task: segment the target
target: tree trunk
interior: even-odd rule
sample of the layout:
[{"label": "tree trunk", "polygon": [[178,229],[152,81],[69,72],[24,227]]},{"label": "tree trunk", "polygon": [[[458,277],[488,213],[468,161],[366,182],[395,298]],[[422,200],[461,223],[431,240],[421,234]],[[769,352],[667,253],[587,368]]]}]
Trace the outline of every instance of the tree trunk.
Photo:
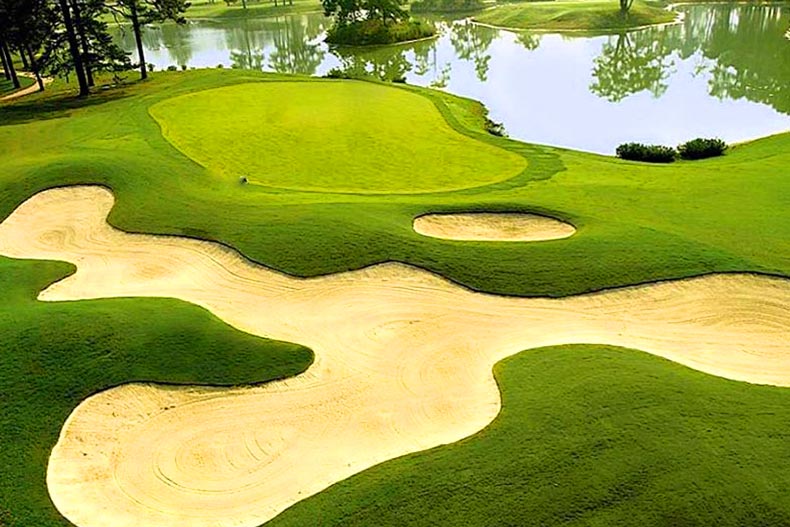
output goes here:
[{"label": "tree trunk", "polygon": [[141,79],[144,80],[148,78],[147,68],[145,60],[143,45],[141,33],[141,26],[138,14],[137,0],[130,0],[129,4],[131,19],[136,41],[139,62],[140,64]]},{"label": "tree trunk", "polygon": [[40,71],[37,60],[35,56],[26,44],[25,49],[29,59],[29,63],[34,74],[39,87],[39,91],[45,91],[45,86],[43,80],[40,74]]},{"label": "tree trunk", "polygon": [[5,59],[6,64],[8,67],[7,71],[9,75],[14,87],[17,89],[21,88],[21,85],[17,76],[13,63],[13,59],[10,53],[7,43],[3,41],[4,42],[0,42],[0,51],[3,55]]},{"label": "tree trunk", "polygon": [[78,1],[76,0],[72,0],[71,6],[74,14],[74,21],[76,30],[81,44],[83,56],[83,63],[87,82],[90,87],[94,86],[94,81],[92,71],[90,56],[90,49]]},{"label": "tree trunk", "polygon": [[26,54],[22,51],[21,46],[18,50],[18,54],[19,54],[22,61],[23,67],[25,71],[30,71],[30,66],[27,59]]},{"label": "tree trunk", "polygon": [[10,67],[7,62],[6,55],[2,52],[2,48],[3,44],[0,40],[0,60],[2,63],[5,79],[11,81]]},{"label": "tree trunk", "polygon": [[79,97],[85,97],[90,93],[83,65],[82,58],[74,28],[69,6],[67,0],[59,0],[59,4],[62,12],[64,24],[68,38],[70,53],[73,59],[75,72],[78,80],[79,88]]}]

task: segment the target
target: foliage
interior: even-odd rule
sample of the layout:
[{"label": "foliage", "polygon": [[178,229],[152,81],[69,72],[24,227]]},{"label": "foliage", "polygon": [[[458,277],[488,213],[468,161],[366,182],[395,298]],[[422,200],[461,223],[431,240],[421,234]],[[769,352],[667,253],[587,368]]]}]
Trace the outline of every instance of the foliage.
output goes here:
[{"label": "foliage", "polygon": [[722,140],[717,138],[711,139],[698,138],[689,141],[678,146],[677,150],[681,159],[694,160],[715,157],[723,155],[727,148],[727,144]]},{"label": "foliage", "polygon": [[675,19],[675,13],[640,0],[636,0],[625,17],[613,3],[603,0],[559,0],[548,2],[537,2],[533,1],[504,4],[484,11],[473,17],[477,21],[497,26],[519,29],[586,30],[598,31],[633,28],[647,25],[671,22]]},{"label": "foliage", "polygon": [[410,5],[411,12],[438,12],[443,13],[476,11],[481,9],[485,6],[481,0],[417,0]]},{"label": "foliage", "polygon": [[407,20],[396,22],[388,22],[377,19],[367,19],[341,25],[334,25],[327,33],[326,42],[333,44],[337,44],[357,46],[390,44],[426,38],[435,35],[435,29],[432,24],[425,21],[413,20]]},{"label": "foliage", "polygon": [[660,145],[646,145],[639,143],[632,142],[619,145],[616,150],[616,155],[622,159],[627,160],[648,162],[661,163],[668,163],[676,160],[678,153],[674,148]]},{"label": "foliage", "polygon": [[488,133],[495,136],[502,137],[508,137],[504,126],[502,123],[496,122],[486,117],[485,120],[485,128]]},{"label": "foliage", "polygon": [[595,81],[589,86],[592,92],[612,102],[619,102],[631,94],[647,90],[657,98],[664,94],[668,88],[667,79],[674,62],[670,59],[672,51],[665,43],[660,32],[648,29],[636,32],[621,32],[608,38],[604,44],[600,55],[594,59],[593,77]]},{"label": "foliage", "polygon": [[321,0],[325,16],[333,18],[336,28],[341,28],[345,26],[366,21],[379,21],[383,24],[402,21],[407,17],[406,11],[402,7],[407,0]]}]

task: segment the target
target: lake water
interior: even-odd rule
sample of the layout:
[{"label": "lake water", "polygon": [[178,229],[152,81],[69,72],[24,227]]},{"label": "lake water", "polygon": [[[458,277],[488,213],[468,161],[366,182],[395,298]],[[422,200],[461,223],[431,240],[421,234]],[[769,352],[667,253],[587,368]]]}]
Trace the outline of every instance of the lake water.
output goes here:
[{"label": "lake water", "polygon": [[[335,67],[357,73],[363,70],[385,79],[405,77],[410,84],[434,87],[482,101],[489,108],[492,119],[503,123],[510,136],[522,140],[608,154],[621,142],[636,141],[673,145],[698,136],[720,137],[731,143],[790,129],[790,41],[784,36],[790,25],[790,5],[718,4],[680,7],[685,16],[683,23],[626,33],[591,37],[506,32],[479,26],[465,20],[440,22],[441,36],[429,41],[370,49],[330,48],[321,41],[329,21],[319,14],[265,19],[244,19],[228,22],[196,21],[184,26],[170,24],[147,28],[144,36],[147,61],[160,69],[173,65],[244,68],[322,76]],[[130,30],[119,30],[116,37],[126,50],[135,50]]]}]

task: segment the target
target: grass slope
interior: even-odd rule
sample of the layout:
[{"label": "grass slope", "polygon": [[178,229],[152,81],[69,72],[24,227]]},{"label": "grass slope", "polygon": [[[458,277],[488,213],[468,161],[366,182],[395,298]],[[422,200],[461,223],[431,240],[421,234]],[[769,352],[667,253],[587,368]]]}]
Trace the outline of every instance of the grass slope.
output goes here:
[{"label": "grass slope", "polygon": [[250,182],[272,187],[300,190],[371,193],[415,193],[476,187],[508,179],[522,172],[526,165],[524,158],[463,135],[450,128],[429,100],[416,94],[364,82],[287,83],[248,84],[180,96],[154,105],[150,110],[161,126],[165,137],[187,155],[212,171],[228,176],[232,182],[245,175]]},{"label": "grass slope", "polygon": [[480,13],[474,17],[475,21],[496,26],[517,29],[563,30],[578,30],[597,31],[632,28],[655,24],[672,22],[676,17],[676,13],[644,2],[640,0],[636,0],[626,16],[621,15],[617,2],[594,0],[564,0],[547,2],[523,2],[502,4]]},{"label": "grass slope", "polygon": [[[253,259],[294,275],[309,276],[352,269],[388,260],[404,261],[427,268],[479,290],[520,295],[563,295],[654,280],[689,276],[718,271],[753,271],[790,275],[790,179],[782,177],[790,160],[790,133],[734,147],[724,158],[662,166],[648,166],[607,157],[521,143],[483,133],[483,111],[476,102],[418,88],[385,88],[394,92],[405,89],[428,97],[457,132],[524,157],[528,168],[515,178],[474,189],[418,195],[384,196],[291,191],[239,184],[233,178],[218,178],[182,154],[166,140],[148,110],[163,100],[220,86],[260,81],[260,94],[276,95],[284,107],[295,107],[300,99],[285,102],[307,82],[342,89],[356,82],[317,80],[246,72],[209,70],[155,74],[152,82],[135,84],[79,102],[47,99],[37,94],[17,103],[0,107],[0,159],[4,165],[0,178],[0,218],[37,191],[56,185],[94,182],[112,187],[119,199],[110,221],[128,231],[199,236],[228,243]],[[459,210],[530,211],[549,213],[572,222],[579,230],[572,238],[556,241],[509,244],[454,242],[422,237],[412,231],[412,218],[425,213]],[[285,139],[267,132],[284,128],[281,123],[261,123],[259,129],[265,140],[287,146]],[[312,177],[327,185],[327,174],[338,174],[337,157],[319,167]],[[234,145],[248,140],[241,136],[220,147],[241,149],[253,164],[265,153]],[[339,174],[336,187],[345,191],[349,186]],[[425,145],[403,143],[419,152]],[[49,97],[60,88],[53,84]]]},{"label": "grass slope", "polygon": [[291,4],[277,2],[280,5],[275,6],[273,1],[267,0],[247,0],[247,10],[243,6],[241,0],[230,6],[220,0],[209,1],[194,1],[184,15],[188,18],[195,19],[211,18],[228,19],[254,17],[272,17],[311,12],[322,12],[321,2],[317,0],[292,0]]},{"label": "grass slope", "polygon": [[0,451],[0,526],[6,527],[71,525],[54,509],[48,497],[45,480],[48,456],[66,418],[76,405],[86,397],[103,389],[131,381],[224,385],[260,382],[294,375],[304,370],[312,360],[312,353],[303,347],[253,337],[228,327],[204,310],[175,300],[157,299],[121,299],[60,303],[44,303],[34,300],[40,289],[71,272],[73,267],[63,263],[22,261],[0,258]]},{"label": "grass slope", "polygon": [[568,346],[525,352],[502,362],[494,369],[503,394],[504,410],[487,429],[458,443],[394,460],[370,469],[292,507],[266,526],[277,527],[313,525],[332,526],[559,526],[707,526],[758,527],[790,524],[790,496],[784,491],[790,470],[784,461],[790,456],[790,390],[725,381],[634,350],[596,346]]},{"label": "grass slope", "polygon": [[[0,80],[0,97],[7,95],[9,95],[17,90],[13,85],[12,81],[6,80],[3,76]],[[19,76],[18,78],[22,89],[26,88],[34,84],[35,80],[24,76]]]}]

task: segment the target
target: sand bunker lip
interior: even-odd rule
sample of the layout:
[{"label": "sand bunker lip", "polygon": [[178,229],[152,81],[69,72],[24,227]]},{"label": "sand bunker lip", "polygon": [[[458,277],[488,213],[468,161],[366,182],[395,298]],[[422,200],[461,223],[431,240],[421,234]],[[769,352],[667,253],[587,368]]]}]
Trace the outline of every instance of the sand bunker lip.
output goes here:
[{"label": "sand bunker lip", "polygon": [[55,301],[115,297],[173,297],[200,305],[235,327],[254,334],[304,344],[315,351],[314,365],[296,377],[255,387],[217,389],[128,384],[96,394],[82,402],[68,418],[48,461],[47,484],[53,503],[64,516],[79,527],[256,527],[291,505],[369,467],[395,457],[460,440],[486,427],[500,411],[500,396],[491,367],[505,357],[529,348],[576,343],[609,344],[644,350],[706,372],[734,379],[785,386],[790,384],[790,280],[745,274],[715,275],[558,299],[503,297],[472,292],[424,270],[393,263],[311,279],[297,279],[254,264],[224,246],[199,240],[123,233],[105,222],[114,202],[111,192],[101,187],[69,187],[42,192],[21,205],[0,226],[0,254],[10,257],[69,261],[76,265],[77,272],[39,293],[40,300]]},{"label": "sand bunker lip", "polygon": [[528,213],[518,213],[470,212],[468,213],[436,213],[423,215],[414,219],[413,228],[419,234],[430,237],[452,240],[465,241],[530,242],[562,239],[572,236],[576,231],[574,225],[546,216]]}]

